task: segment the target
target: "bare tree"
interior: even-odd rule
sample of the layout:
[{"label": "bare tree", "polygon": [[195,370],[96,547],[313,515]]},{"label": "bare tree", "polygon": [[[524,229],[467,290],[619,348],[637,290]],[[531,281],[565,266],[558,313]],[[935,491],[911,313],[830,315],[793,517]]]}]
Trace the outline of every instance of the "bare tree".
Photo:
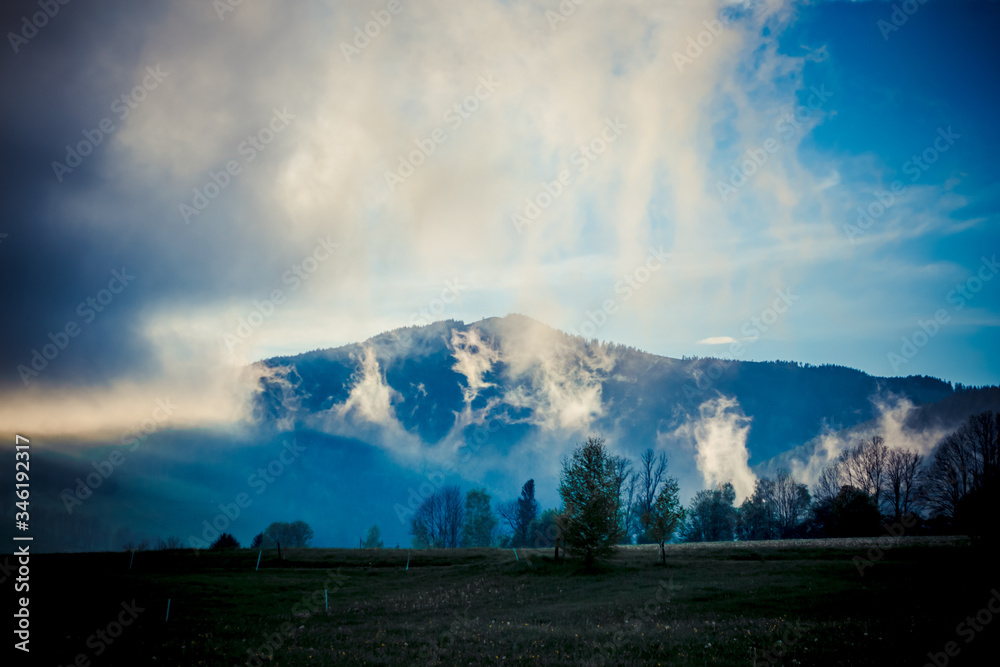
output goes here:
[{"label": "bare tree", "polygon": [[915,451],[904,449],[894,449],[889,452],[886,468],[886,502],[890,505],[896,522],[914,510],[917,496],[917,490],[922,474],[923,457]]},{"label": "bare tree", "polygon": [[622,517],[623,524],[622,529],[622,543],[630,543],[630,532],[636,519],[634,498],[635,498],[637,484],[636,473],[632,471],[632,462],[626,457],[614,456],[610,458],[614,473],[614,479],[615,495],[618,499],[617,513]]},{"label": "bare tree", "polygon": [[843,483],[865,492],[874,500],[876,506],[880,506],[885,482],[888,453],[883,437],[876,435],[867,440],[862,440],[855,446],[842,453],[839,462]]},{"label": "bare tree", "polygon": [[[640,517],[650,512],[662,486],[667,480],[667,456],[662,452],[657,456],[651,448],[647,448],[640,456],[638,469],[635,474],[636,479],[637,513]],[[655,536],[644,534],[639,536],[638,542],[643,543],[653,540]]]},{"label": "bare tree", "polygon": [[823,469],[817,481],[815,495],[817,500],[821,502],[832,501],[839,494],[843,484],[841,478],[839,461],[834,461]]},{"label": "bare tree", "polygon": [[1000,474],[1000,413],[986,412],[972,416],[954,432],[946,437],[936,448],[928,468],[921,491],[921,498],[934,513],[954,518],[960,504],[970,494],[979,489],[995,485]]},{"label": "bare tree", "polygon": [[639,468],[637,472],[638,478],[638,493],[641,512],[648,512],[658,496],[659,488],[667,479],[667,456],[662,452],[658,456],[654,454],[653,450],[648,448],[640,456]]},{"label": "bare tree", "polygon": [[460,546],[464,520],[464,500],[458,486],[446,486],[427,497],[416,511],[411,522],[411,531],[416,547],[453,548]]},{"label": "bare tree", "polygon": [[771,487],[773,511],[774,518],[779,535],[783,539],[794,537],[807,516],[810,505],[810,495],[806,486],[797,482],[791,475],[788,470],[782,469],[777,474]]}]

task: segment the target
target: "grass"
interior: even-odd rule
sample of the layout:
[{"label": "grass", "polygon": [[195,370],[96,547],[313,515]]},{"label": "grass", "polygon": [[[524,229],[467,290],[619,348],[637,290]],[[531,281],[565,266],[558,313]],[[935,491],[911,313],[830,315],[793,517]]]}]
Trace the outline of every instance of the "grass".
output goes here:
[{"label": "grass", "polygon": [[[92,664],[199,665],[482,665],[765,665],[922,665],[948,641],[957,641],[962,652],[948,664],[977,665],[996,646],[997,627],[986,625],[968,645],[955,631],[958,622],[984,608],[992,588],[1000,585],[991,562],[960,539],[888,538],[879,540],[837,540],[669,546],[666,566],[657,565],[657,547],[625,547],[601,571],[584,574],[573,560],[553,561],[548,550],[507,550],[481,549],[413,551],[406,571],[407,550],[286,550],[283,561],[268,553],[256,572],[257,551],[241,550],[228,553],[140,552],[130,572],[128,553],[41,555],[32,557],[33,652],[52,657],[38,664],[69,665],[82,653]],[[133,623],[108,645],[93,634],[108,627],[132,598],[144,609]],[[861,575],[852,559],[877,545],[883,555]],[[329,590],[329,612],[325,608],[323,590]]]}]

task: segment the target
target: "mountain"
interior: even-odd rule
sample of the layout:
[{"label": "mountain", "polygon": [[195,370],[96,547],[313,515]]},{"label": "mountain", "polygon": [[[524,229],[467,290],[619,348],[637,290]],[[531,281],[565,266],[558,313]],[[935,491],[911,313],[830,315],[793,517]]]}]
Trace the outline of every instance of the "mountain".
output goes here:
[{"label": "mountain", "polygon": [[[889,406],[925,406],[948,401],[955,407],[963,402],[950,383],[931,377],[876,377],[854,369],[833,365],[815,366],[787,361],[757,362],[708,358],[676,359],[566,334],[519,314],[467,324],[453,320],[385,332],[362,343],[259,362],[260,390],[255,402],[255,418],[276,428],[312,429],[365,440],[403,459],[420,460],[420,448],[439,453],[476,447],[477,430],[490,432],[490,449],[513,478],[545,477],[554,488],[559,458],[590,433],[602,433],[615,450],[633,457],[648,447],[661,448],[671,457],[671,468],[691,485],[713,478],[705,472],[715,465],[717,478],[738,463],[719,459],[737,457],[753,465],[770,461],[827,433],[876,424]],[[519,469],[503,456],[535,451],[540,469]]]},{"label": "mountain", "polygon": [[[245,543],[273,521],[306,520],[314,529],[317,546],[353,546],[372,524],[378,524],[387,544],[409,545],[408,511],[442,484],[485,487],[496,502],[516,497],[524,481],[533,477],[542,508],[557,506],[560,463],[587,435],[602,434],[613,451],[635,458],[648,447],[666,453],[685,502],[706,485],[732,480],[739,496],[752,492],[755,475],[785,466],[808,484],[830,458],[857,439],[878,431],[891,444],[929,452],[938,439],[973,412],[1000,408],[1000,388],[965,389],[928,377],[885,378],[838,366],[660,357],[621,345],[583,340],[521,315],[470,322],[447,321],[389,331],[360,343],[261,361],[253,366],[252,417],[215,428],[162,428],[130,447],[112,443],[62,442],[35,452],[32,482],[38,496],[36,545],[43,551],[119,549],[128,542],[177,536],[187,547],[210,538],[213,530],[226,530]],[[0,511],[12,517],[11,500],[0,502]]]}]

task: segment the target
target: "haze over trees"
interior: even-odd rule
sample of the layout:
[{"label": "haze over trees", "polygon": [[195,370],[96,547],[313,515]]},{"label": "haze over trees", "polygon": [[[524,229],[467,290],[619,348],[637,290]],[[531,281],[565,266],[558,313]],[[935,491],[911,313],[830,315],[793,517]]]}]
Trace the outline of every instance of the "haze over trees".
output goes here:
[{"label": "haze over trees", "polygon": [[534,480],[530,479],[523,485],[520,498],[501,504],[497,511],[513,532],[510,545],[514,547],[526,546],[529,542],[530,523],[538,516],[538,504],[535,499]]},{"label": "haze over trees", "polygon": [[756,479],[754,493],[742,503],[737,513],[736,530],[737,537],[741,540],[761,540],[784,539],[804,536],[804,523],[809,515],[811,499],[807,486],[796,482],[787,470],[780,470],[774,478],[763,476]]},{"label": "haze over trees", "polygon": [[465,502],[465,523],[462,533],[462,547],[488,547],[492,545],[498,521],[491,508],[491,498],[485,489],[477,488],[467,492]]},{"label": "haze over trees", "polygon": [[[559,480],[560,506],[540,512],[533,478],[522,484],[519,497],[495,505],[486,488],[474,488],[463,494],[458,486],[444,486],[425,498],[413,514],[410,525],[414,548],[498,547],[547,548],[560,545],[589,567],[609,557],[619,544],[658,544],[660,562],[665,562],[667,542],[747,541],[829,537],[869,537],[884,534],[966,534],[994,545],[998,539],[995,509],[1000,503],[997,486],[1000,475],[1000,414],[987,411],[969,416],[961,426],[940,440],[927,457],[904,447],[889,447],[879,434],[869,435],[842,451],[819,475],[811,491],[786,469],[756,479],[753,493],[737,507],[733,485],[727,482],[698,492],[685,508],[680,502],[678,481],[669,475],[666,455],[646,448],[635,461],[612,452],[601,437],[590,437],[564,460]],[[309,547],[314,532],[304,521],[273,523],[251,541],[250,547]],[[134,550],[180,548],[180,539],[141,538],[127,530],[120,531],[121,543]],[[363,548],[384,548],[380,528],[373,524],[361,542]],[[213,549],[239,547],[235,537],[228,533],[211,544]]]},{"label": "haze over trees", "polygon": [[381,532],[377,524],[370,527],[362,543],[362,548],[371,549],[379,549],[384,548],[384,543],[381,537]]},{"label": "haze over trees", "polygon": [[[995,539],[996,529],[991,508],[996,506],[1000,459],[1000,415],[989,411],[970,416],[962,426],[944,438],[926,458],[914,450],[887,446],[884,437],[874,433],[847,448],[822,470],[811,492],[786,469],[756,479],[753,493],[737,507],[734,487],[728,481],[698,492],[685,508],[680,502],[678,481],[669,475],[666,456],[647,448],[636,461],[612,452],[601,437],[590,437],[563,460],[558,490],[562,506],[539,513],[534,478],[525,481],[519,497],[499,504],[494,513],[489,492],[479,487],[463,495],[457,486],[443,487],[424,500],[411,522],[415,547],[489,546],[547,548],[560,544],[589,567],[609,557],[619,543],[658,544],[660,562],[666,563],[666,544],[673,541],[698,542],[773,540],[798,538],[875,536],[904,525],[908,533],[960,532]],[[504,536],[497,531],[502,522],[510,532]]]}]

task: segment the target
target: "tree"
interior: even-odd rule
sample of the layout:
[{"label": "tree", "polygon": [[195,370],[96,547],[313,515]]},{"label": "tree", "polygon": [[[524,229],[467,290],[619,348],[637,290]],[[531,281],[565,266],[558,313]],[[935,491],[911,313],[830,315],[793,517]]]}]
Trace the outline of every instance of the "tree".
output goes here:
[{"label": "tree", "polygon": [[377,524],[370,527],[363,542],[362,548],[371,549],[379,549],[384,548],[384,544],[381,538],[381,532],[377,525]]},{"label": "tree", "polygon": [[534,497],[534,479],[529,479],[522,487],[521,495],[518,499],[501,504],[497,511],[513,532],[512,543],[514,547],[525,546],[529,540],[528,532],[530,524],[538,515],[538,504]]},{"label": "tree", "polygon": [[563,460],[560,478],[559,492],[563,502],[563,511],[559,518],[559,528],[568,550],[582,554],[585,567],[589,567],[613,554],[623,532],[623,523],[619,496],[616,492],[617,473],[613,459],[606,450],[603,438],[591,437],[575,449],[571,458]]},{"label": "tree", "polygon": [[830,506],[829,522],[826,531],[827,537],[870,537],[879,534],[881,520],[881,516],[874,498],[864,490],[845,485]]},{"label": "tree", "polygon": [[558,524],[558,510],[554,509],[547,509],[540,514],[529,526],[529,539],[528,546],[535,548],[547,548],[555,546],[561,537]]},{"label": "tree", "polygon": [[258,533],[252,540],[250,547],[256,549],[260,548],[263,544],[264,540],[264,533]]},{"label": "tree", "polygon": [[889,452],[887,463],[886,480],[887,502],[891,509],[894,521],[899,522],[905,516],[914,511],[918,488],[921,482],[923,470],[923,457],[915,451],[894,449]]},{"label": "tree", "polygon": [[819,502],[831,502],[838,494],[843,485],[841,481],[838,462],[836,460],[822,470],[817,482],[815,494],[815,499]]},{"label": "tree", "polygon": [[664,480],[662,489],[649,510],[642,514],[641,521],[647,535],[659,545],[661,560],[664,565],[666,564],[665,553],[665,542],[670,540],[677,528],[684,523],[685,511],[679,500],[679,487],[676,479],[671,477]]},{"label": "tree", "polygon": [[738,510],[736,526],[737,538],[743,541],[768,540],[775,539],[779,536],[774,497],[774,482],[766,477],[759,477],[755,483],[754,493],[743,502]]},{"label": "tree", "polygon": [[843,452],[839,458],[840,472],[843,484],[865,492],[871,497],[878,509],[880,505],[885,484],[888,459],[888,450],[882,437],[876,434],[867,440],[861,440],[853,447]]},{"label": "tree", "polygon": [[183,547],[183,542],[177,537],[172,536],[164,540],[160,539],[157,545],[157,550],[163,550],[178,549]]},{"label": "tree", "polygon": [[695,496],[687,513],[688,520],[684,527],[684,541],[691,542],[732,541],[734,537],[737,510],[733,505],[735,498],[735,491],[731,483],[727,482],[719,485],[714,489],[701,491]]},{"label": "tree", "polygon": [[457,486],[446,486],[425,498],[416,511],[411,523],[411,532],[414,546],[418,548],[454,548],[460,546],[465,515],[461,492]]},{"label": "tree", "polygon": [[462,536],[462,546],[469,547],[488,547],[492,544],[494,531],[497,525],[497,519],[491,508],[491,498],[485,489],[480,488],[467,491],[465,502],[465,524]]},{"label": "tree", "polygon": [[274,522],[267,527],[263,534],[263,543],[269,547],[279,544],[287,548],[295,548],[308,547],[310,542],[314,535],[313,531],[309,525],[303,521],[299,520],[292,523],[280,522]]},{"label": "tree", "polygon": [[1000,413],[987,411],[970,417],[957,430],[949,435],[936,447],[920,493],[921,498],[934,514],[948,519],[960,530],[978,537],[996,535],[995,505],[991,503],[998,496],[997,488],[1000,481]]},{"label": "tree", "polygon": [[782,469],[778,471],[773,483],[771,501],[774,507],[774,517],[778,534],[781,539],[786,539],[801,536],[804,530],[804,523],[808,517],[811,499],[807,486],[796,481],[787,470]]},{"label": "tree", "polygon": [[[647,448],[640,456],[640,462],[635,475],[636,483],[637,506],[636,513],[640,518],[650,512],[659,494],[660,486],[667,481],[667,457],[663,452],[656,456],[652,449]],[[638,544],[651,543],[655,541],[652,536],[642,532],[637,539]]]},{"label": "tree", "polygon": [[210,550],[219,550],[236,548],[237,550],[241,546],[234,536],[228,533],[223,533],[210,546]]},{"label": "tree", "polygon": [[634,502],[637,486],[637,478],[636,473],[632,471],[632,463],[627,457],[619,456],[612,456],[611,461],[614,472],[614,478],[615,494],[618,500],[618,505],[622,519],[622,535],[620,543],[631,544],[631,534],[636,518],[635,512],[636,508]]}]

